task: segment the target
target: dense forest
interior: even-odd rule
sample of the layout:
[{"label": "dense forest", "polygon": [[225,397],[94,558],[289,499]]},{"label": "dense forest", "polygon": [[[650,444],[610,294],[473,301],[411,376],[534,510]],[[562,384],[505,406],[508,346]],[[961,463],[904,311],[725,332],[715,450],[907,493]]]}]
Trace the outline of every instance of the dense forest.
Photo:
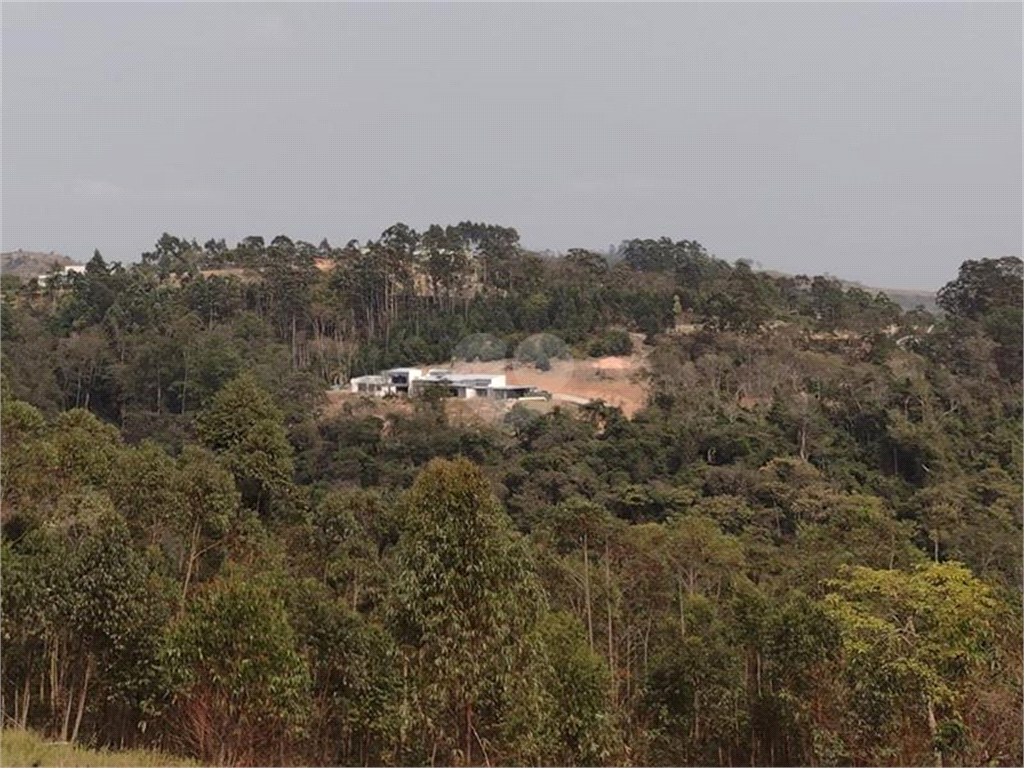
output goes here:
[{"label": "dense forest", "polygon": [[[1022,765],[1022,261],[1015,257],[966,261],[937,296],[941,314],[913,310],[826,277],[776,277],[715,258],[696,241],[630,240],[607,255],[577,248],[559,256],[527,252],[512,228],[466,222],[419,232],[397,223],[373,241],[336,247],[277,238],[198,242],[166,235],[128,268],[95,254],[82,273],[2,281],[2,490],[2,708],[4,728],[32,728],[54,738],[115,747],[151,746],[213,764],[388,765]],[[383,367],[447,361],[472,334],[490,334],[511,350],[541,331],[557,336],[575,356],[627,353],[632,332],[647,346],[648,405],[630,417],[602,402],[538,414],[517,406],[498,424],[458,423],[440,398],[421,398],[385,417],[359,397],[327,413],[328,387]]]}]

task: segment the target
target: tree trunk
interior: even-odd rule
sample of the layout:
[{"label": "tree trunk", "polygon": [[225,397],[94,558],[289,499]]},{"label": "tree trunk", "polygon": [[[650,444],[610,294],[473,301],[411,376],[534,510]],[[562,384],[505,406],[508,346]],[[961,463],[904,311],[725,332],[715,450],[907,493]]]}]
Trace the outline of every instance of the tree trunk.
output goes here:
[{"label": "tree trunk", "polygon": [[628,703],[630,699],[632,686],[631,669],[631,660],[633,649],[633,629],[626,618],[626,630],[625,634],[626,640],[625,667],[625,684],[624,701]]},{"label": "tree trunk", "polygon": [[465,741],[465,752],[464,757],[465,765],[472,765],[472,760],[471,756],[472,748],[472,705],[471,700],[467,699],[465,703],[466,728]]},{"label": "tree trunk", "polygon": [[294,371],[297,367],[296,348],[296,317],[293,311],[291,319],[291,347],[292,367]]},{"label": "tree trunk", "polygon": [[684,608],[684,604],[682,584],[681,580],[677,581],[677,586],[679,605],[679,613],[681,632],[681,636],[685,638],[686,628]]},{"label": "tree trunk", "polygon": [[52,711],[57,711],[58,705],[58,690],[59,686],[58,671],[58,655],[59,645],[56,641],[51,648],[50,653],[50,706]]},{"label": "tree trunk", "polygon": [[[929,697],[927,700],[927,712],[929,731],[934,745],[937,734],[937,724],[932,701]],[[933,747],[934,753],[935,764],[938,768],[942,768],[943,764],[943,757],[941,748]]]},{"label": "tree trunk", "polygon": [[594,651],[594,641],[591,600],[590,585],[590,577],[588,547],[588,538],[586,533],[584,533],[583,542],[584,570],[584,584],[588,632],[589,644],[590,650]]},{"label": "tree trunk", "polygon": [[640,679],[645,679],[648,673],[649,661],[649,644],[652,621],[651,617],[648,615],[648,622],[644,633],[643,648],[643,674]]},{"label": "tree trunk", "polygon": [[188,378],[188,359],[187,354],[183,356],[184,362],[184,366],[183,381],[181,401],[181,413],[183,416],[186,412],[186,402]]},{"label": "tree trunk", "polygon": [[700,743],[700,690],[698,686],[694,696],[694,743]]},{"label": "tree trunk", "polygon": [[62,724],[60,740],[65,742],[68,741],[69,730],[72,706],[73,706],[73,697],[71,694],[72,686],[69,685],[67,700]]},{"label": "tree trunk", "polygon": [[184,578],[180,606],[179,610],[183,613],[185,606],[187,593],[195,562],[200,526],[198,518],[194,524],[190,542],[190,548],[187,560],[186,574]]},{"label": "tree trunk", "polygon": [[613,705],[616,703],[616,674],[613,637],[613,615],[609,557],[609,550],[606,543],[605,552],[605,571],[607,616],[608,656],[611,673],[611,697]]},{"label": "tree trunk", "polygon": [[20,726],[22,730],[27,729],[27,724],[30,705],[30,676],[26,674],[24,689],[23,691],[20,715]]},{"label": "tree trunk", "polygon": [[77,739],[84,712],[88,685],[90,681],[91,674],[95,663],[93,657],[90,655],[87,662],[84,678],[80,692],[78,705],[78,709],[72,734],[70,739],[73,744]]}]

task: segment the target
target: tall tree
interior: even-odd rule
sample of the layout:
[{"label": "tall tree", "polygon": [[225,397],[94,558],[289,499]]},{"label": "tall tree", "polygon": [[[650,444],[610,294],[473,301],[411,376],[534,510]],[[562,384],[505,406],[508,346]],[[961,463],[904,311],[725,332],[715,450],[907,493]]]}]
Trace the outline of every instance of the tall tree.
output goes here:
[{"label": "tall tree", "polygon": [[405,500],[406,524],[398,550],[398,573],[394,588],[393,626],[402,644],[411,683],[409,707],[427,716],[419,720],[419,744],[406,744],[408,759],[472,764],[475,760],[488,759],[484,745],[496,727],[509,679],[523,663],[524,646],[545,600],[534,577],[524,541],[513,534],[481,471],[464,459],[453,461],[435,459],[420,474]]},{"label": "tall tree", "polygon": [[285,500],[292,488],[293,450],[287,439],[282,416],[267,393],[258,386],[251,375],[243,375],[230,382],[214,396],[208,407],[200,415],[198,425],[199,433],[206,446],[223,457],[226,465],[233,474],[246,504],[262,513],[269,512],[271,502]]}]

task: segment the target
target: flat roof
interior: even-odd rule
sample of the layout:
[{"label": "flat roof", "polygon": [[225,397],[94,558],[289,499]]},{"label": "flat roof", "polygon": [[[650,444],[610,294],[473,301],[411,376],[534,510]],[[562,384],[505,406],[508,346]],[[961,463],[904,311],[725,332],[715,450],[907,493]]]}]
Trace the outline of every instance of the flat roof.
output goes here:
[{"label": "flat roof", "polygon": [[365,376],[354,377],[349,381],[356,383],[378,383],[382,384],[385,383],[385,378],[380,375],[363,375]]},{"label": "flat roof", "polygon": [[455,385],[476,385],[491,386],[494,379],[502,377],[500,374],[491,375],[469,374],[443,374],[432,373],[418,379],[417,383],[439,383]]}]

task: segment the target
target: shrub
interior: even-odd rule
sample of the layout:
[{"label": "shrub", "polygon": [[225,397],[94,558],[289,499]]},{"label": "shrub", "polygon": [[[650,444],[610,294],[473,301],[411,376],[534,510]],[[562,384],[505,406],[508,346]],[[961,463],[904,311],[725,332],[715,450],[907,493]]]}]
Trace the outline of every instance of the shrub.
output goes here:
[{"label": "shrub", "polygon": [[633,350],[632,340],[627,332],[619,329],[607,330],[596,338],[592,340],[588,346],[588,354],[593,357],[614,356],[627,356],[632,354]]}]

